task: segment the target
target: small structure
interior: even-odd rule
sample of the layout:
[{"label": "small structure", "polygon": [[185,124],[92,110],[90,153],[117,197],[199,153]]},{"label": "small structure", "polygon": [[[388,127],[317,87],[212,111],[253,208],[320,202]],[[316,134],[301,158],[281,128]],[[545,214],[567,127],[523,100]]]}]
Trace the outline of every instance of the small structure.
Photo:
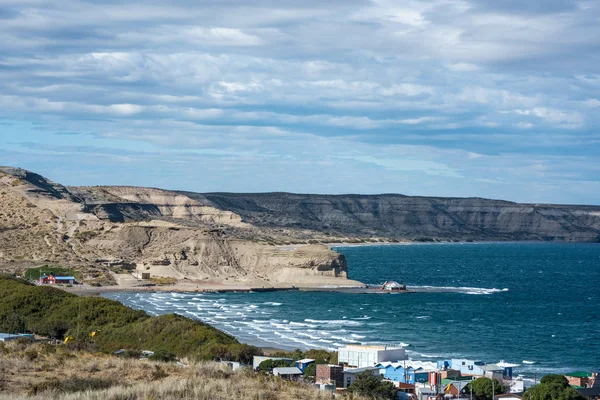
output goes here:
[{"label": "small structure", "polygon": [[416,387],[415,389],[416,395],[416,399],[418,400],[422,400],[435,399],[437,396],[436,390],[428,387]]},{"label": "small structure", "polygon": [[522,392],[520,393],[511,393],[505,394],[495,395],[495,398],[501,400],[521,400],[523,399]]},{"label": "small structure", "polygon": [[577,371],[566,374],[565,373],[565,377],[568,381],[569,385],[580,387],[587,387],[589,381],[592,376],[592,374],[587,372],[581,371]]},{"label": "small structure", "polygon": [[375,376],[379,376],[379,369],[375,367],[366,367],[362,368],[344,369],[344,383],[343,387],[348,388],[356,379],[358,375],[365,372],[369,372]]},{"label": "small structure", "polygon": [[75,284],[76,282],[75,277],[73,276],[55,276],[52,274],[48,274],[50,275],[44,275],[40,277],[40,284]]},{"label": "small structure", "polygon": [[313,359],[303,359],[295,362],[297,368],[299,368],[304,374],[305,369],[311,364],[315,362],[315,360]]},{"label": "small structure", "polygon": [[20,337],[19,335],[4,333],[0,333],[0,342],[7,342],[19,339]]},{"label": "small structure", "polygon": [[7,342],[22,339],[34,340],[34,335],[30,334],[18,334],[0,333],[0,342]]},{"label": "small structure", "polygon": [[381,289],[387,291],[402,291],[406,290],[406,286],[398,283],[399,282],[389,280],[385,282],[382,285]]},{"label": "small structure", "polygon": [[277,367],[273,369],[273,374],[274,376],[278,376],[284,379],[292,381],[296,381],[302,376],[302,372],[299,368],[295,367]]},{"label": "small structure", "polygon": [[387,361],[392,361],[407,360],[406,350],[400,346],[376,345],[347,345],[346,347],[338,349],[338,361],[346,367],[353,368],[358,368],[373,367],[379,363]]},{"label": "small structure", "polygon": [[315,381],[318,383],[328,384],[332,384],[336,387],[343,387],[344,381],[344,374],[343,367],[338,365],[316,364],[316,374]]},{"label": "small structure", "polygon": [[147,280],[151,279],[151,273],[149,272],[135,271],[137,272],[132,273],[133,277],[134,277],[139,280]]},{"label": "small structure", "polygon": [[226,367],[232,371],[236,371],[241,369],[243,366],[240,362],[230,361],[221,361],[218,363],[226,366]]},{"label": "small structure", "polygon": [[334,384],[318,382],[314,384],[316,388],[322,391],[328,391],[334,393],[336,392],[336,385]]}]

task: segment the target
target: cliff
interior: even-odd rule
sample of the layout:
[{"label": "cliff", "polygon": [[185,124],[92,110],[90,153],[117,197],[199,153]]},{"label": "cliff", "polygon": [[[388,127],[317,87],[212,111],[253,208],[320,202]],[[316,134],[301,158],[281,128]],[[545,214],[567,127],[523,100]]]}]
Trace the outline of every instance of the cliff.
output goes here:
[{"label": "cliff", "polygon": [[347,281],[345,258],[320,243],[344,241],[439,241],[484,240],[516,241],[523,240],[600,242],[600,206],[525,204],[477,198],[442,198],[412,197],[395,194],[369,195],[304,195],[285,193],[242,194],[177,192],[151,188],[121,187],[66,187],[31,172],[16,168],[0,167],[0,265],[62,264],[103,266],[148,271],[157,276],[174,277],[181,280],[208,281],[255,285],[312,285]]},{"label": "cliff", "polygon": [[358,283],[347,279],[344,257],[323,245],[310,245],[295,247],[281,247],[286,241],[285,232],[272,235],[265,230],[243,222],[240,216],[228,210],[222,210],[176,193],[146,188],[68,188],[25,170],[12,168],[0,168],[0,266],[9,271],[17,271],[29,266],[41,264],[98,267],[105,272],[121,271],[125,274],[113,274],[116,282],[125,283],[128,269],[150,272],[152,276],[172,277],[182,281],[205,282],[235,286],[311,285],[328,284],[354,285]]},{"label": "cliff", "polygon": [[416,240],[447,240],[510,241],[533,240],[600,242],[600,206],[586,206],[535,204],[523,204],[478,198],[452,198],[412,197],[395,194],[369,195],[302,195],[286,193],[244,194],[219,193],[204,194],[187,194],[192,198],[199,198],[220,209],[227,209],[241,216],[243,221],[259,226],[291,227],[359,237],[378,236],[388,238]]}]

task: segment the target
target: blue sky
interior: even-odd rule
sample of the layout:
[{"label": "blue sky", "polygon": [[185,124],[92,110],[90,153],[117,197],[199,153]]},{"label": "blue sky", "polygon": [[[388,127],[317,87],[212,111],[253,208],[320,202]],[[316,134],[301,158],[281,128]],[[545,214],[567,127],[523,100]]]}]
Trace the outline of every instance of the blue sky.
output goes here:
[{"label": "blue sky", "polygon": [[22,166],[69,185],[136,185],[200,191],[289,191],[305,193],[397,193],[433,196],[475,196],[539,203],[543,202],[600,204],[600,7],[599,1],[539,0],[526,1],[440,0],[417,1],[365,0],[300,1],[294,0],[189,0],[130,2],[78,0],[0,0],[0,164]]}]

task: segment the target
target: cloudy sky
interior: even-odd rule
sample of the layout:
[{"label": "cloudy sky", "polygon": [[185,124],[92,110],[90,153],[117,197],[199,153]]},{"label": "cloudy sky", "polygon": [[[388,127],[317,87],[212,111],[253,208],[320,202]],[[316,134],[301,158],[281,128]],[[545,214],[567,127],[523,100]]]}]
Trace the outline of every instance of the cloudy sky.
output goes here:
[{"label": "cloudy sky", "polygon": [[68,185],[138,185],[199,191],[289,191],[307,193],[401,193],[414,195],[477,196],[527,202],[600,203],[600,3],[596,0],[424,0],[327,0],[183,0],[138,2],[69,0],[0,0],[0,164],[25,167]]}]

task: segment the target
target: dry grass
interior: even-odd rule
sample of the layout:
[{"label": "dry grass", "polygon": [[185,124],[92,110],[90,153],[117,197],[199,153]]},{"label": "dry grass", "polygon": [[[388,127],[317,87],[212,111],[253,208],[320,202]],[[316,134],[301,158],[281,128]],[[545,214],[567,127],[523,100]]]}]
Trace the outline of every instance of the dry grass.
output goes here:
[{"label": "dry grass", "polygon": [[[184,366],[171,363],[156,363],[143,360],[118,358],[106,355],[70,351],[62,347],[52,347],[40,344],[32,345],[11,343],[7,346],[0,348],[0,400],[26,399],[31,400],[51,399],[56,400],[132,400],[187,399],[226,400],[240,398],[262,400],[291,399],[322,400],[333,399],[333,394],[326,392],[320,392],[309,385],[286,382],[275,377],[259,375],[247,370],[232,372],[223,365],[210,362],[194,363]],[[86,388],[99,388],[95,390],[80,390]]]},{"label": "dry grass", "polygon": [[172,277],[151,277],[150,281],[151,280],[154,283],[158,285],[171,285],[177,283],[177,279]]}]

